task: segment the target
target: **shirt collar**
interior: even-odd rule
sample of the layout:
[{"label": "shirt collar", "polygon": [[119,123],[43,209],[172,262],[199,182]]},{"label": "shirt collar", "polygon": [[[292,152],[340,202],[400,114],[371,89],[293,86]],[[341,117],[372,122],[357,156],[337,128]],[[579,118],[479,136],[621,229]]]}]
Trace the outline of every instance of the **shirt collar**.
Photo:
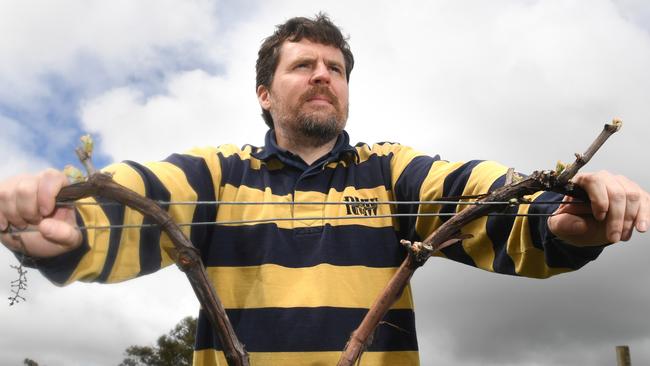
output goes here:
[{"label": "shirt collar", "polygon": [[[274,128],[267,131],[265,138],[265,146],[251,154],[252,156],[263,161],[267,161],[275,156],[281,160],[290,159],[294,160],[296,158],[302,161],[301,159],[290,152],[279,147],[276,140]],[[354,160],[358,162],[359,158],[357,150],[349,144],[349,136],[346,131],[342,131],[338,137],[334,147],[326,156],[326,159],[321,158],[317,162],[321,162],[324,160],[330,161],[340,159],[347,155],[353,157]]]}]

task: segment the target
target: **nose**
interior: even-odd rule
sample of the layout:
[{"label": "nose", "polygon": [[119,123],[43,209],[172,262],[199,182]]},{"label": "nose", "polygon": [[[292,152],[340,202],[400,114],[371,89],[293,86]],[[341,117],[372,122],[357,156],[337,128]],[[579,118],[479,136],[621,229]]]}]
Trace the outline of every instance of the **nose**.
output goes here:
[{"label": "nose", "polygon": [[310,80],[310,83],[317,85],[324,84],[329,84],[331,80],[330,69],[322,62],[318,62],[314,70]]}]

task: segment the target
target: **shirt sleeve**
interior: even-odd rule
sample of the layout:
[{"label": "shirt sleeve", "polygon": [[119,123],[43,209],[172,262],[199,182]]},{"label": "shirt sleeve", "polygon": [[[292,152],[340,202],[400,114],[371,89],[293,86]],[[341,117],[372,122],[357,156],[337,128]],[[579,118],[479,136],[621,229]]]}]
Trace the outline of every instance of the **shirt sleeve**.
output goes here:
[{"label": "shirt sleeve", "polygon": [[[479,218],[466,225],[461,231],[473,237],[444,249],[438,255],[479,268],[493,272],[537,278],[543,278],[580,268],[600,254],[602,247],[577,247],[563,242],[553,235],[547,227],[547,216],[490,215]],[[404,147],[395,152],[395,157],[406,156],[407,163],[402,163],[402,168],[396,171],[394,193],[398,201],[427,201],[450,197],[472,196],[484,194],[504,185],[507,167],[492,161],[448,162],[435,157],[414,153],[411,149]],[[441,216],[414,216],[400,220],[401,235],[410,240],[421,241],[454,214],[468,206],[458,204],[423,204],[399,207],[398,213],[439,213]],[[555,211],[560,204],[523,204],[516,207],[508,208],[506,213],[531,214],[549,214]],[[562,195],[550,192],[537,192],[527,198],[538,202],[561,201]]]},{"label": "shirt sleeve", "polygon": [[[33,260],[32,265],[36,267],[49,279],[56,284],[63,285],[76,281],[109,283],[122,281],[150,273],[173,263],[168,250],[174,247],[168,236],[151,220],[133,209],[99,197],[93,197],[82,200],[83,204],[77,206],[77,221],[82,230],[83,241],[80,248],[56,257]],[[128,161],[108,166],[102,170],[111,174],[116,182],[146,197],[159,202],[187,202],[187,204],[162,204],[176,223],[212,222],[216,218],[216,205],[197,205],[196,201],[216,201],[221,173],[216,148],[193,149],[185,154],[173,154],[163,161],[144,164]],[[209,234],[210,225],[189,226],[185,225],[180,227],[193,243],[202,243]]]}]

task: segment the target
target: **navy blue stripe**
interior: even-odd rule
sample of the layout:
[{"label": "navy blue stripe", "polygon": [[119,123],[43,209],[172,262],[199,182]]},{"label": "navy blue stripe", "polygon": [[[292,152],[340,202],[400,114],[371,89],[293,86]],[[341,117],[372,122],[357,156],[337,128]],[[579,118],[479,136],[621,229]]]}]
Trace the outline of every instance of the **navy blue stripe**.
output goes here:
[{"label": "navy blue stripe", "polygon": [[[532,240],[533,245],[540,250],[544,250],[544,243],[549,233],[546,225],[547,217],[541,217],[529,216],[529,220],[531,228]],[[533,214],[550,213],[554,212],[559,206],[559,204],[538,204],[536,205],[531,205],[529,209],[529,213]],[[563,195],[552,192],[543,192],[535,201],[548,201],[557,202],[563,200]],[[534,230],[539,228],[541,230]]]},{"label": "navy blue stripe", "polygon": [[[479,160],[473,160],[464,164],[446,176],[443,185],[443,197],[453,197],[462,196],[473,169],[483,161]],[[456,261],[476,267],[476,265],[472,258],[466,253],[460,244],[456,244],[442,250],[443,253],[449,258]],[[455,213],[456,211],[457,205],[449,204],[451,205],[443,205],[440,211],[442,213]],[[452,216],[440,216],[442,222],[446,222]]]},{"label": "navy blue stripe", "polygon": [[[596,259],[605,246],[583,247],[573,246],[565,243],[560,240],[551,233],[546,223],[547,217],[531,217],[529,219],[531,230],[531,238],[534,246],[544,251],[546,262],[549,267],[579,269],[590,261]],[[538,205],[532,205],[529,211],[531,213],[552,213],[558,208],[559,204],[540,204]],[[535,201],[558,201],[562,200],[563,196],[553,192],[545,192],[538,197]]]},{"label": "navy blue stripe", "polygon": [[[95,281],[102,282],[106,282],[115,262],[117,255],[122,234],[122,228],[114,228],[110,230],[109,239],[109,244],[105,261],[101,272]],[[101,207],[108,219],[110,225],[122,225],[124,221],[125,206],[121,205],[104,205],[99,207]],[[98,203],[113,203],[115,202],[101,197],[95,197]]]},{"label": "navy blue stripe", "polygon": [[[140,230],[139,252],[140,268],[139,276],[154,272],[160,269],[162,259],[160,251],[160,240],[161,230],[156,227],[147,227],[147,225],[156,223],[152,218],[145,216],[143,220],[143,226]],[[144,184],[144,196],[156,201],[170,201],[171,196],[169,192],[153,172],[144,166],[132,161],[125,161],[130,166],[142,177]],[[168,210],[168,206],[161,206]]]},{"label": "navy blue stripe", "polygon": [[[227,309],[227,314],[239,339],[249,352],[309,352],[342,351],[350,334],[359,324],[368,309],[319,307],[317,308],[287,308]],[[413,311],[409,309],[397,309],[389,311],[384,319],[388,324],[380,324],[367,351],[414,351],[418,349],[417,344]],[[217,336],[213,334],[205,314],[201,311],[198,320],[195,349],[222,349]]]},{"label": "navy blue stripe", "polygon": [[[374,155],[364,162],[357,164],[351,164],[346,167],[338,165],[334,168],[326,168],[321,170],[315,175],[310,169],[301,182],[300,190],[305,190],[326,193],[331,189],[341,191],[350,186],[360,189],[376,188],[382,186],[390,190],[390,160],[393,155],[383,156]],[[243,160],[237,155],[233,155],[226,157],[218,153],[222,169],[222,186],[229,184],[235,187],[244,186],[261,190],[268,188],[276,195],[286,195],[291,193],[296,189],[295,185],[301,176],[303,172],[297,169],[269,169],[264,163],[258,171],[250,168],[251,161],[247,159]]]},{"label": "navy blue stripe", "polygon": [[[464,190],[474,168],[483,161],[479,160],[473,160],[464,164],[446,176],[443,185],[443,197],[454,197],[463,196]],[[443,205],[440,211],[442,213],[455,213],[458,205]],[[441,221],[446,222],[452,216],[441,216]]]},{"label": "navy blue stripe", "polygon": [[440,160],[439,155],[434,157],[424,156],[419,156],[414,158],[403,171],[398,179],[394,188],[395,198],[400,201],[416,201],[420,199],[420,193],[423,182],[429,173],[433,163]]},{"label": "navy blue stripe", "polygon": [[[233,155],[225,157],[221,153],[217,154],[220,161],[222,177],[221,178],[221,186],[230,185],[236,187],[245,186],[256,189],[263,190],[268,186],[274,194],[281,195],[285,195],[291,193],[294,187],[294,183],[301,174],[300,170],[291,168],[279,169],[269,169],[268,165],[263,163],[259,170],[250,168],[251,160],[247,159],[241,160],[239,156]],[[282,164],[277,160],[273,160],[278,164]]]},{"label": "navy blue stripe", "polygon": [[[432,164],[436,161],[440,160],[439,156],[432,157],[426,156],[419,156],[412,160],[397,179],[394,189],[395,199],[399,201],[417,201],[421,199],[420,194],[423,183],[430,171]],[[406,239],[413,241],[418,241],[422,240],[415,230],[418,218],[415,216],[410,217],[403,217],[399,219],[400,237]],[[419,205],[398,205],[397,212],[401,214],[416,214],[419,209]]]},{"label": "navy blue stripe", "polygon": [[[488,216],[486,226],[486,231],[488,236],[493,244],[495,256],[493,263],[494,272],[512,275],[516,275],[514,263],[512,259],[507,252],[507,242],[517,216]],[[505,184],[505,174],[494,182],[490,188],[490,193]],[[512,213],[517,213],[517,207],[509,207],[503,212]]]},{"label": "navy blue stripe", "polygon": [[318,168],[314,170],[310,169],[302,176],[296,190],[326,193],[333,189],[341,191],[348,187],[353,187],[356,189],[372,189],[383,186],[385,190],[391,190],[391,180],[390,161],[392,154],[385,156],[372,155],[364,162],[357,164],[348,162],[347,166],[340,164],[333,168]]},{"label": "navy blue stripe", "polygon": [[207,266],[254,266],[264,264],[276,264],[293,268],[313,266],[322,263],[328,263],[334,265],[363,265],[373,267],[398,267],[406,254],[399,242],[393,227],[381,228],[372,228],[354,225],[344,226],[335,226],[325,225],[322,230],[310,235],[298,235],[291,230],[280,229],[272,223],[252,226],[216,226],[211,243],[204,250],[204,259]]},{"label": "navy blue stripe", "polygon": [[[216,201],[214,185],[209,169],[204,159],[197,157],[186,155],[173,154],[164,161],[175,165],[183,171],[190,185],[196,194],[198,201]],[[196,247],[201,248],[213,234],[214,226],[194,226],[190,233],[190,240]],[[211,222],[216,220],[217,207],[213,205],[198,205],[194,211],[192,222]]]}]

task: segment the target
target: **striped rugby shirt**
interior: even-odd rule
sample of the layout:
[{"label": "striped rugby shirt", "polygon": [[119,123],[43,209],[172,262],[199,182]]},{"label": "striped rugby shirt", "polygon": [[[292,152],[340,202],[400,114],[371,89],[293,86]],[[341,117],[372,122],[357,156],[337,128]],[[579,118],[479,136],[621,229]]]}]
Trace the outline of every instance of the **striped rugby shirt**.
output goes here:
[{"label": "striped rugby shirt", "polygon": [[[142,165],[129,161],[104,168],[120,183],[151,199],[163,201],[236,201],[290,203],[271,205],[173,205],[166,208],[177,222],[223,222],[216,225],[183,227],[194,245],[200,249],[204,263],[237,334],[250,353],[251,365],[335,365],[348,337],[406,255],[398,240],[422,240],[444,221],[446,217],[389,217],[393,214],[437,212],[452,213],[464,208],[456,205],[385,205],[380,201],[414,201],[484,193],[504,183],[506,168],[491,161],[447,162],[395,143],[349,145],[349,136],[343,131],[332,151],[310,166],[276,145],[273,131],[268,131],[264,148],[227,146],[202,148],[172,155],[163,161]],[[545,217],[491,216],[477,219],[462,230],[475,236],[445,250],[439,255],[489,271],[532,277],[545,277],[579,268],[599,254],[600,248],[577,248],[558,241],[548,230]],[[58,257],[39,261],[40,270],[55,283],[66,284],[75,281],[117,282],[150,273],[172,263],[164,248],[173,246],[167,237],[155,228],[86,230],[82,247]],[[411,291],[408,287],[384,319],[395,326],[380,326],[363,358],[363,365],[419,365]],[[114,205],[96,206],[83,205],[78,208],[78,224],[92,226],[150,223],[133,209]],[[217,336],[213,334],[204,313],[199,313],[194,365],[226,365]],[[556,205],[521,205],[518,213],[552,212]],[[541,193],[531,196],[537,200],[558,200],[558,194]],[[328,202],[345,204],[301,204],[308,202]],[[268,220],[287,217],[294,220]],[[236,221],[259,220],[245,224]]]}]

